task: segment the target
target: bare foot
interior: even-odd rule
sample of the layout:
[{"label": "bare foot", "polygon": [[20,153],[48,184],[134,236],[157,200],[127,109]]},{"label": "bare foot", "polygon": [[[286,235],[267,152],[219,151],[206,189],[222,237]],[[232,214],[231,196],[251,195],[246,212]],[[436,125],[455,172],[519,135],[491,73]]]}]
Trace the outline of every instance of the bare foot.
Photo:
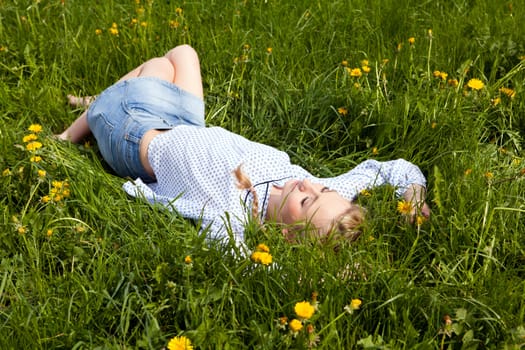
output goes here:
[{"label": "bare foot", "polygon": [[87,107],[95,100],[96,96],[88,96],[80,97],[73,95],[69,94],[68,96],[67,94],[68,102],[72,107]]}]

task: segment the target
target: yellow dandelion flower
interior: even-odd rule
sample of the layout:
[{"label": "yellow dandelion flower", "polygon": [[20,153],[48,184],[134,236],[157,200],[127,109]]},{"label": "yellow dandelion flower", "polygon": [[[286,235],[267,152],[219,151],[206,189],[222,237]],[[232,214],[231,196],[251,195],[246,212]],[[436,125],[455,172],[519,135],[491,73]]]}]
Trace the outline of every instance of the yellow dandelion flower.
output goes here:
[{"label": "yellow dandelion flower", "polygon": [[313,315],[315,311],[315,307],[311,305],[311,303],[306,301],[302,301],[295,304],[294,309],[296,315],[301,319],[310,319]]},{"label": "yellow dandelion flower", "polygon": [[502,87],[498,90],[502,93],[510,98],[514,98],[516,93],[513,89],[508,88],[504,87]]},{"label": "yellow dandelion flower", "polygon": [[362,75],[362,70],[359,68],[354,68],[349,70],[350,76],[355,77],[361,77]]},{"label": "yellow dandelion flower", "polygon": [[366,74],[370,72],[371,70],[371,68],[369,66],[365,65],[361,67],[362,71]]},{"label": "yellow dandelion flower", "polygon": [[179,27],[180,25],[180,23],[176,20],[170,20],[169,25],[172,29],[175,29]]},{"label": "yellow dandelion flower", "polygon": [[272,263],[272,257],[270,253],[257,251],[251,254],[251,260],[256,263],[259,263],[264,265],[268,265]]},{"label": "yellow dandelion flower", "polygon": [[37,172],[39,177],[45,177],[47,173],[46,172],[45,170],[39,169]]},{"label": "yellow dandelion flower", "polygon": [[367,189],[364,189],[360,191],[360,195],[365,197],[369,197],[371,196],[371,192]]},{"label": "yellow dandelion flower", "polygon": [[361,88],[361,84],[357,82],[356,81],[353,85],[355,89],[360,89]]},{"label": "yellow dandelion flower", "polygon": [[143,21],[139,24],[143,27],[147,27],[148,25],[149,24],[145,21]]},{"label": "yellow dandelion flower", "polygon": [[362,303],[363,302],[359,299],[356,298],[351,300],[350,306],[353,310],[357,310],[361,307]]},{"label": "yellow dandelion flower", "polygon": [[140,16],[141,15],[145,12],[145,9],[142,7],[136,9],[136,13]]},{"label": "yellow dandelion flower", "polygon": [[464,175],[467,176],[471,174],[472,172],[472,170],[473,169],[469,168],[464,171]]},{"label": "yellow dandelion flower", "polygon": [[448,76],[448,73],[444,72],[440,72],[439,77],[444,81],[446,81]]},{"label": "yellow dandelion flower", "polygon": [[467,84],[468,87],[474,90],[480,90],[485,86],[483,82],[480,80],[476,78],[473,78],[469,80]]},{"label": "yellow dandelion flower", "polygon": [[34,133],[38,133],[42,131],[42,126],[39,124],[31,124],[28,128],[28,130]]},{"label": "yellow dandelion flower", "polygon": [[24,226],[20,226],[17,228],[17,232],[22,235],[26,233],[27,231],[26,227]]},{"label": "yellow dandelion flower", "polygon": [[279,324],[284,326],[285,325],[289,324],[288,323],[288,317],[284,316],[280,316],[282,317],[279,317]]},{"label": "yellow dandelion flower", "polygon": [[348,110],[344,107],[339,107],[337,110],[340,115],[345,116],[348,114]]},{"label": "yellow dandelion flower", "polygon": [[47,237],[51,237],[53,233],[53,230],[52,229],[48,229],[46,233]]},{"label": "yellow dandelion flower", "polygon": [[427,32],[429,37],[432,38],[433,37],[433,33],[432,29],[428,29],[428,31]]},{"label": "yellow dandelion flower", "polygon": [[494,175],[492,172],[488,171],[487,172],[486,171],[484,175],[487,179],[491,179],[495,176]]},{"label": "yellow dandelion flower", "polygon": [[363,302],[359,299],[356,298],[351,300],[350,304],[346,305],[344,308],[344,310],[350,314],[353,314],[356,310],[360,309],[362,303]]},{"label": "yellow dandelion flower", "polygon": [[187,255],[184,259],[184,261],[186,264],[190,264],[192,263],[192,259],[191,256]]},{"label": "yellow dandelion flower", "polygon": [[250,257],[251,260],[256,263],[260,263],[260,254],[263,252],[258,252],[256,251],[252,253]]},{"label": "yellow dandelion flower", "polygon": [[289,322],[289,324],[290,330],[295,333],[300,331],[303,327],[303,325],[300,320],[294,319]]},{"label": "yellow dandelion flower", "polygon": [[432,122],[431,127],[433,129],[435,129],[437,126],[437,122]]},{"label": "yellow dandelion flower", "polygon": [[113,22],[111,27],[108,30],[111,35],[113,35],[117,36],[119,34],[118,25],[114,22]]},{"label": "yellow dandelion flower", "polygon": [[373,147],[372,149],[372,153],[373,155],[377,155],[379,152],[377,147]]},{"label": "yellow dandelion flower", "polygon": [[264,265],[268,265],[272,263],[272,255],[268,254],[270,253],[261,252],[260,261],[260,263]]},{"label": "yellow dandelion flower", "polygon": [[410,37],[408,40],[408,41],[410,45],[414,45],[415,41],[415,37]]},{"label": "yellow dandelion flower", "polygon": [[347,67],[348,65],[348,61],[347,60],[343,60],[341,63],[341,64],[343,67]]},{"label": "yellow dandelion flower", "polygon": [[55,180],[53,180],[51,184],[52,184],[52,185],[55,189],[59,189],[63,187],[64,185],[65,184],[61,181]]},{"label": "yellow dandelion flower", "polygon": [[433,76],[437,78],[440,77],[441,73],[441,71],[437,70],[436,70],[433,72]]},{"label": "yellow dandelion flower", "polygon": [[265,244],[263,243],[261,243],[257,245],[256,250],[257,251],[269,253],[270,251],[269,247]]},{"label": "yellow dandelion flower", "polygon": [[48,195],[46,195],[42,197],[41,200],[43,203],[47,203],[51,201],[51,197]]},{"label": "yellow dandelion flower", "polygon": [[360,60],[362,61],[360,62],[362,66],[368,66],[369,64],[369,60],[365,59],[362,59],[364,60]]},{"label": "yellow dandelion flower", "polygon": [[169,341],[167,348],[170,350],[193,350],[193,346],[191,342],[187,337],[183,336],[176,336]]},{"label": "yellow dandelion flower", "polygon": [[396,51],[399,51],[397,52],[401,51],[403,44],[402,43],[398,43],[396,49]]},{"label": "yellow dandelion flower", "polygon": [[26,146],[26,149],[29,151],[34,151],[41,148],[43,146],[42,143],[41,143],[37,141],[31,141],[33,142],[29,142]]},{"label": "yellow dandelion flower", "polygon": [[178,6],[175,10],[175,11],[177,15],[181,15],[183,11],[183,9],[179,7]]},{"label": "yellow dandelion flower", "polygon": [[500,104],[501,103],[501,99],[500,97],[496,97],[498,98],[491,99],[491,104],[494,106],[496,106]]},{"label": "yellow dandelion flower", "polygon": [[40,156],[32,156],[30,159],[31,162],[37,163],[41,161],[42,159],[42,157]]},{"label": "yellow dandelion flower", "polygon": [[24,143],[26,143],[37,140],[38,138],[38,136],[36,134],[32,133],[31,134],[25,135],[22,140],[23,140]]},{"label": "yellow dandelion flower", "polygon": [[411,202],[404,200],[402,200],[398,202],[397,207],[397,211],[401,214],[402,214],[406,215],[411,213],[413,208]]},{"label": "yellow dandelion flower", "polygon": [[447,82],[449,86],[456,87],[457,87],[459,83],[457,79],[449,79]]},{"label": "yellow dandelion flower", "polygon": [[101,35],[102,34],[102,30],[97,28],[95,31],[96,36],[97,35]]},{"label": "yellow dandelion flower", "polygon": [[136,18],[132,18],[131,23],[131,25],[136,25],[138,23],[138,19]]},{"label": "yellow dandelion flower", "polygon": [[10,169],[8,168],[7,168],[3,170],[2,175],[2,176],[7,177],[5,176],[10,176],[12,174]]},{"label": "yellow dandelion flower", "polygon": [[426,221],[426,217],[422,216],[423,215],[418,215],[416,219],[416,223],[419,227],[420,226]]},{"label": "yellow dandelion flower", "polygon": [[272,47],[267,47],[266,51],[268,54],[272,54],[273,50]]}]

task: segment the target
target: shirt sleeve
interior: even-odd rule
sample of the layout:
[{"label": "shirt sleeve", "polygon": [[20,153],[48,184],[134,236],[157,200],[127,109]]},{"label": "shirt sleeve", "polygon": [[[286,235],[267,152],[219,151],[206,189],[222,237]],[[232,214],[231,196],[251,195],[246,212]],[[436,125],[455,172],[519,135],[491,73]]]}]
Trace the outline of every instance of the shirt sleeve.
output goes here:
[{"label": "shirt sleeve", "polygon": [[212,208],[205,209],[197,207],[194,203],[181,197],[177,198],[173,198],[156,194],[154,190],[155,183],[146,184],[139,178],[133,181],[128,181],[123,184],[123,188],[125,192],[134,197],[143,198],[152,204],[160,204],[172,212],[176,212],[185,218],[200,221],[201,225],[201,230],[206,230],[210,239],[225,239],[230,237],[227,227],[231,230],[234,240],[238,246],[244,241],[244,229],[240,220],[235,217],[230,217],[224,213],[217,212]]},{"label": "shirt sleeve", "polygon": [[401,197],[406,191],[410,185],[415,184],[426,186],[426,180],[420,169],[415,165],[403,159],[382,162],[374,160],[368,160],[363,162],[348,172],[334,178],[334,185],[330,186],[339,192],[348,199],[353,200],[363,189],[370,189],[384,185],[390,185],[396,188],[396,194]]}]

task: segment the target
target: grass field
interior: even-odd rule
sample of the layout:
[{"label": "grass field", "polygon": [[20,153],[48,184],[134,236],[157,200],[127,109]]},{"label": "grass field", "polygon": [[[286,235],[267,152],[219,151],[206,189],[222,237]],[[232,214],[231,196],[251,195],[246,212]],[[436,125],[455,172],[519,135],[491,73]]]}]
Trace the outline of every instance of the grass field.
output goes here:
[{"label": "grass field", "polygon": [[[0,349],[163,349],[176,336],[188,338],[195,349],[303,349],[521,349],[525,347],[525,108],[525,5],[522,1],[500,0],[415,1],[403,0],[223,0],[121,0],[0,0],[0,182],[2,187],[0,233]],[[80,114],[66,105],[66,94],[96,94],[143,61],[180,44],[191,44],[200,55],[205,89],[207,122],[281,149],[314,174],[326,176],[342,173],[367,158],[386,160],[402,157],[418,165],[427,177],[431,219],[418,226],[407,225],[396,209],[397,199],[392,188],[381,188],[362,195],[359,201],[368,208],[368,224],[360,240],[335,252],[328,246],[286,243],[277,230],[247,229],[247,246],[251,251],[264,242],[274,260],[269,266],[252,263],[249,251],[242,251],[231,242],[209,242],[194,223],[126,195],[120,186],[126,181],[111,174],[92,140],[78,146],[52,139]],[[300,309],[304,300],[317,307],[311,318]]]}]

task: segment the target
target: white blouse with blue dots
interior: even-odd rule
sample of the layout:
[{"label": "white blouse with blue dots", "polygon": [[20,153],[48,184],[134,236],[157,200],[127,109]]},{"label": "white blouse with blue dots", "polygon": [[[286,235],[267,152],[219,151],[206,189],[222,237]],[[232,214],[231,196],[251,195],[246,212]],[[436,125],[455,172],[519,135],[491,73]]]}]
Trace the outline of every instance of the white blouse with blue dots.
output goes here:
[{"label": "white blouse with blue dots", "polygon": [[157,182],[145,183],[139,179],[127,182],[122,186],[128,194],[138,197],[144,197],[152,203],[159,203],[186,218],[200,220],[203,228],[209,228],[211,238],[223,238],[228,236],[225,227],[230,226],[235,239],[240,244],[243,240],[244,227],[249,217],[252,198],[248,191],[239,189],[233,171],[240,165],[253,184],[259,197],[259,213],[262,219],[266,213],[270,188],[272,184],[281,186],[290,179],[308,179],[336,191],[348,200],[354,200],[362,190],[388,184],[396,187],[396,193],[401,196],[410,184],[426,185],[425,178],[417,166],[402,159],[384,162],[367,160],[346,173],[330,178],[319,178],[312,175],[300,166],[292,164],[287,154],[272,147],[251,141],[241,136],[219,127],[201,127],[181,125],[157,136],[151,141],[148,151],[148,158],[156,176]]}]

